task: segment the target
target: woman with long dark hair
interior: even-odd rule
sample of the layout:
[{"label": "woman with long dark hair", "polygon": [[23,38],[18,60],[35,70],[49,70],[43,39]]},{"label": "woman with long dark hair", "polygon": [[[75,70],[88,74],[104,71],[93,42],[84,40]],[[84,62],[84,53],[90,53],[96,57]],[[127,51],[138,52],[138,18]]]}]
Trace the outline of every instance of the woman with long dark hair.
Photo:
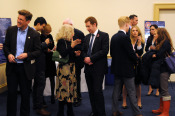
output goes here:
[{"label": "woman with long dark hair", "polygon": [[[158,28],[159,27],[155,24],[154,24],[150,26],[150,35],[147,40],[145,50],[147,52],[151,50],[155,50],[156,46],[157,33],[156,32]],[[147,95],[148,96],[149,96],[153,93],[153,89],[152,89],[151,85],[149,85],[149,89]],[[158,97],[159,95],[159,91],[160,90],[156,89],[156,94],[154,95]]]}]

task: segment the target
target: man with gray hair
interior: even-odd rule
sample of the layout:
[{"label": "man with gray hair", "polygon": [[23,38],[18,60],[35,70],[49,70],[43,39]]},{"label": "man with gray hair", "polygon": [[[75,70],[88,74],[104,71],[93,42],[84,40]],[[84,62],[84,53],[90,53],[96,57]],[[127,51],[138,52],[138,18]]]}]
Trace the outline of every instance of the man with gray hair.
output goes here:
[{"label": "man with gray hair", "polygon": [[[83,58],[81,56],[77,56],[75,59],[76,76],[77,82],[77,92],[78,102],[74,102],[74,106],[77,107],[81,105],[81,99],[82,101],[80,89],[81,87],[80,88],[81,76],[80,78],[81,74],[81,70],[84,66]],[[75,28],[74,29],[74,33],[73,40],[80,39],[81,39],[81,44],[76,45],[74,49],[76,50],[74,51],[81,51],[82,49],[83,42],[85,37],[83,32]],[[71,19],[68,18],[63,21],[63,25],[65,24],[69,24],[73,26],[73,23]]]}]

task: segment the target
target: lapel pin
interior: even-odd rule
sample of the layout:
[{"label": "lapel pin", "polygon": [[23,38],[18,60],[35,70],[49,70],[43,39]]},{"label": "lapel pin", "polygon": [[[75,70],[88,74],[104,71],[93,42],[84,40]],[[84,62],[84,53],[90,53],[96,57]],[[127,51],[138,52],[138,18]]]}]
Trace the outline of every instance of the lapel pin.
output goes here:
[{"label": "lapel pin", "polygon": [[30,36],[27,38],[30,39]]}]

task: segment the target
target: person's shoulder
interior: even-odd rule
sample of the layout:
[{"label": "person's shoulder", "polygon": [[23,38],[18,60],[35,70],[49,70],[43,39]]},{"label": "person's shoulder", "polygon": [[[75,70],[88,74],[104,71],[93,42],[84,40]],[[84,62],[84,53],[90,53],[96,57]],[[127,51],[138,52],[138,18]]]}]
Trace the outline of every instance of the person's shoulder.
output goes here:
[{"label": "person's shoulder", "polygon": [[82,31],[76,28],[74,28],[74,32],[77,33],[79,33],[84,34]]},{"label": "person's shoulder", "polygon": [[16,25],[14,26],[7,27],[9,28],[6,30],[13,30],[11,31],[16,30],[19,28],[16,26]]},{"label": "person's shoulder", "polygon": [[32,33],[40,36],[40,33],[35,30],[29,26],[28,29],[28,31]]},{"label": "person's shoulder", "polygon": [[109,34],[106,32],[104,32],[100,30],[98,30],[99,35],[100,34],[107,35]]}]

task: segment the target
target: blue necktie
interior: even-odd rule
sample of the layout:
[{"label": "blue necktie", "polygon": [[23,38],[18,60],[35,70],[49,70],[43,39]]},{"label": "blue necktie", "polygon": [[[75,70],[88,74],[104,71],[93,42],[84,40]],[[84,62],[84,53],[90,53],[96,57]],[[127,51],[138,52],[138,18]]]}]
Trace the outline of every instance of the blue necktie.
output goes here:
[{"label": "blue necktie", "polygon": [[93,40],[94,38],[94,34],[91,34],[91,38],[92,37],[90,42],[87,54],[90,58],[91,55],[92,47]]}]

